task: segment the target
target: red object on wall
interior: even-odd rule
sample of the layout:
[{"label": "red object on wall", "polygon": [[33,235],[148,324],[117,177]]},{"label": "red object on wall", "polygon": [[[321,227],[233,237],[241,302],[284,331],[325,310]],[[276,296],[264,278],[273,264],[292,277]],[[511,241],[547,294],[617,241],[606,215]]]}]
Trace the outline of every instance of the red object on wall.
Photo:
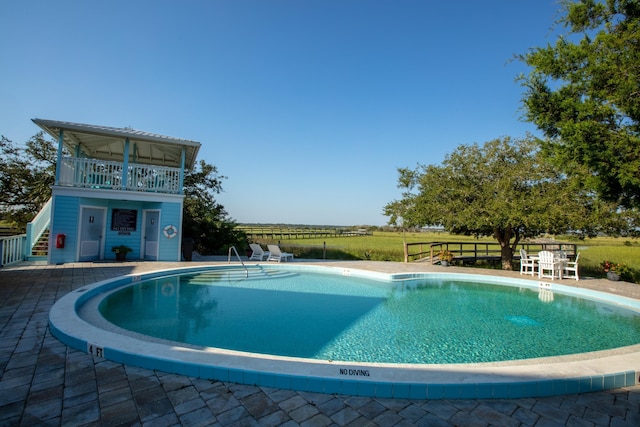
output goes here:
[{"label": "red object on wall", "polygon": [[65,239],[66,235],[64,234],[57,234],[56,237],[56,245],[55,243],[56,248],[64,248],[65,244]]}]

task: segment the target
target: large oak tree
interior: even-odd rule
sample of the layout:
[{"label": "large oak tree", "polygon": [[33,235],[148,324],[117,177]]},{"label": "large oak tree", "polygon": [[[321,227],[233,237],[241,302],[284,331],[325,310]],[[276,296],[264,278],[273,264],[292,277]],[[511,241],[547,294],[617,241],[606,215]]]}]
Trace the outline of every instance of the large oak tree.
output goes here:
[{"label": "large oak tree", "polygon": [[615,205],[609,205],[595,200],[579,178],[569,178],[544,158],[543,153],[538,149],[540,141],[530,135],[521,139],[501,138],[479,145],[462,145],[444,159],[441,165],[418,165],[416,169],[399,168],[399,187],[403,189],[402,198],[386,205],[383,212],[390,217],[390,224],[400,224],[406,227],[425,226],[442,226],[450,233],[477,236],[490,236],[496,239],[501,247],[502,269],[512,270],[513,255],[522,239],[546,233],[555,234],[570,231],[587,235],[593,234],[599,226],[617,227],[622,226],[616,222]]}]

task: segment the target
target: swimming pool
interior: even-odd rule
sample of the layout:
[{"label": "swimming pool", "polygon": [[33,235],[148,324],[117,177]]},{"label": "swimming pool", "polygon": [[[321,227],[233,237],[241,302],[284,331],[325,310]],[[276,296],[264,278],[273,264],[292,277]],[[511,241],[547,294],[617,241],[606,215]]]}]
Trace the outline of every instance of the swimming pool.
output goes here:
[{"label": "swimming pool", "polygon": [[[444,295],[466,287],[473,290],[461,300],[483,319],[498,311],[496,317],[519,337],[528,330],[542,329],[543,322],[554,322],[553,312],[578,296],[589,297],[587,305],[612,317],[637,318],[638,301],[534,281],[461,274],[418,273],[389,275],[357,270],[292,265],[260,267],[262,274],[271,275],[269,280],[244,280],[227,266],[178,270],[198,285],[188,286],[172,271],[125,277],[83,288],[60,300],[52,311],[50,321],[54,334],[67,344],[119,362],[188,375],[242,383],[303,390],[385,397],[423,398],[539,396],[597,390],[636,384],[637,335],[621,342],[622,348],[584,354],[585,348],[569,351],[581,353],[570,357],[543,353],[544,359],[505,361],[502,357],[470,361],[458,357],[476,354],[483,356],[491,352],[478,346],[482,339],[473,340],[474,332],[465,330],[476,321],[457,327],[468,332],[466,338],[438,344],[433,354],[442,354],[445,347],[454,348],[453,359],[443,360],[394,359],[374,357],[337,331],[350,329],[354,336],[368,336],[374,328],[391,343],[391,334],[379,328],[390,326],[401,335],[393,337],[410,341],[422,329],[419,325],[401,333],[397,326],[407,321],[403,304],[412,303],[423,307],[435,299],[434,291]],[[231,330],[230,337],[248,333],[233,329],[233,325],[248,317],[255,312],[249,323],[249,330],[264,326],[264,330],[253,335],[259,347],[239,347],[195,341],[187,344],[185,318],[197,329],[208,329],[212,322]],[[331,323],[319,318],[304,327],[289,329],[290,317],[274,321],[273,315],[283,311],[268,299],[270,294],[284,294],[284,307],[297,300],[303,308],[325,299],[339,320]],[[95,315],[99,307],[110,317],[110,306],[122,308],[122,301],[128,301],[124,312],[138,312],[139,316],[128,322],[140,325],[158,325],[158,319],[152,319],[150,311],[162,314],[161,340],[147,338],[149,331],[143,328],[131,333],[119,328],[133,329],[124,322],[117,327]],[[304,286],[296,281],[300,273],[316,275],[322,271],[325,285],[309,285],[302,294],[293,294],[292,289]],[[444,335],[456,325],[445,325],[438,314],[447,308],[438,304],[426,317]],[[206,313],[232,312],[231,318],[192,316],[187,304],[200,304]],[[573,335],[571,331],[532,340],[526,348],[541,340],[545,349],[555,340],[565,341],[562,334]],[[322,335],[320,342],[301,349],[299,343],[307,343],[307,337],[295,337],[306,330],[310,336]],[[385,306],[396,314],[395,323],[380,317],[380,306]],[[276,342],[289,345],[289,350],[260,349],[260,345]],[[507,308],[491,298],[503,293],[515,303]],[[341,283],[346,276],[359,284],[349,291]],[[535,314],[517,308],[523,304],[543,309]],[[79,313],[74,322],[68,323],[69,312]],[[453,322],[460,322],[471,315],[461,313]],[[290,340],[276,340],[277,336],[290,336]],[[489,334],[495,328],[485,321]],[[588,324],[589,331],[601,327]],[[252,296],[242,296],[239,292],[249,292]],[[110,293],[112,302],[103,298]],[[205,296],[213,290],[214,298]],[[585,314],[578,309],[578,318]]]}]

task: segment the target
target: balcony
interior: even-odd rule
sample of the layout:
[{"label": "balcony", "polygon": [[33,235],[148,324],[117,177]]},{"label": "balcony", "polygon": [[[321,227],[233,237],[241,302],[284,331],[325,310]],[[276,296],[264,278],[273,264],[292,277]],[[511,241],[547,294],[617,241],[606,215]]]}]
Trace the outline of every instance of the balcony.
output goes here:
[{"label": "balcony", "polygon": [[60,166],[60,172],[58,185],[63,186],[81,188],[106,189],[140,192],[151,192],[173,194],[181,194],[181,169],[172,167],[137,164],[129,164],[125,170],[124,163],[120,162],[81,158],[64,157]]}]

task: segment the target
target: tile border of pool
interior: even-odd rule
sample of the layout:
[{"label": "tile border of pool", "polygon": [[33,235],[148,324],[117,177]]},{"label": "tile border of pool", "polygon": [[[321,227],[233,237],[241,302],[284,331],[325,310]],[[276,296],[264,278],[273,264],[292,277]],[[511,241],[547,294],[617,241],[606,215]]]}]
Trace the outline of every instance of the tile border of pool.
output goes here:
[{"label": "tile border of pool", "polygon": [[[237,265],[201,265],[196,267],[164,269],[148,273],[128,275],[95,283],[69,293],[56,302],[50,312],[49,325],[53,335],[66,345],[123,364],[189,376],[243,384],[303,391],[386,398],[435,399],[473,398],[512,398],[539,397],[598,391],[640,384],[640,344],[611,350],[565,356],[504,362],[434,365],[392,364],[338,362],[254,354],[211,348],[186,347],[138,339],[96,327],[79,316],[78,309],[89,300],[105,292],[143,280],[148,280],[174,273],[188,273],[206,270],[237,269]],[[326,272],[378,280],[428,278],[468,280],[554,291],[623,306],[640,312],[640,300],[603,292],[535,280],[461,273],[425,272],[388,274],[348,267],[256,264],[263,268]]]}]

